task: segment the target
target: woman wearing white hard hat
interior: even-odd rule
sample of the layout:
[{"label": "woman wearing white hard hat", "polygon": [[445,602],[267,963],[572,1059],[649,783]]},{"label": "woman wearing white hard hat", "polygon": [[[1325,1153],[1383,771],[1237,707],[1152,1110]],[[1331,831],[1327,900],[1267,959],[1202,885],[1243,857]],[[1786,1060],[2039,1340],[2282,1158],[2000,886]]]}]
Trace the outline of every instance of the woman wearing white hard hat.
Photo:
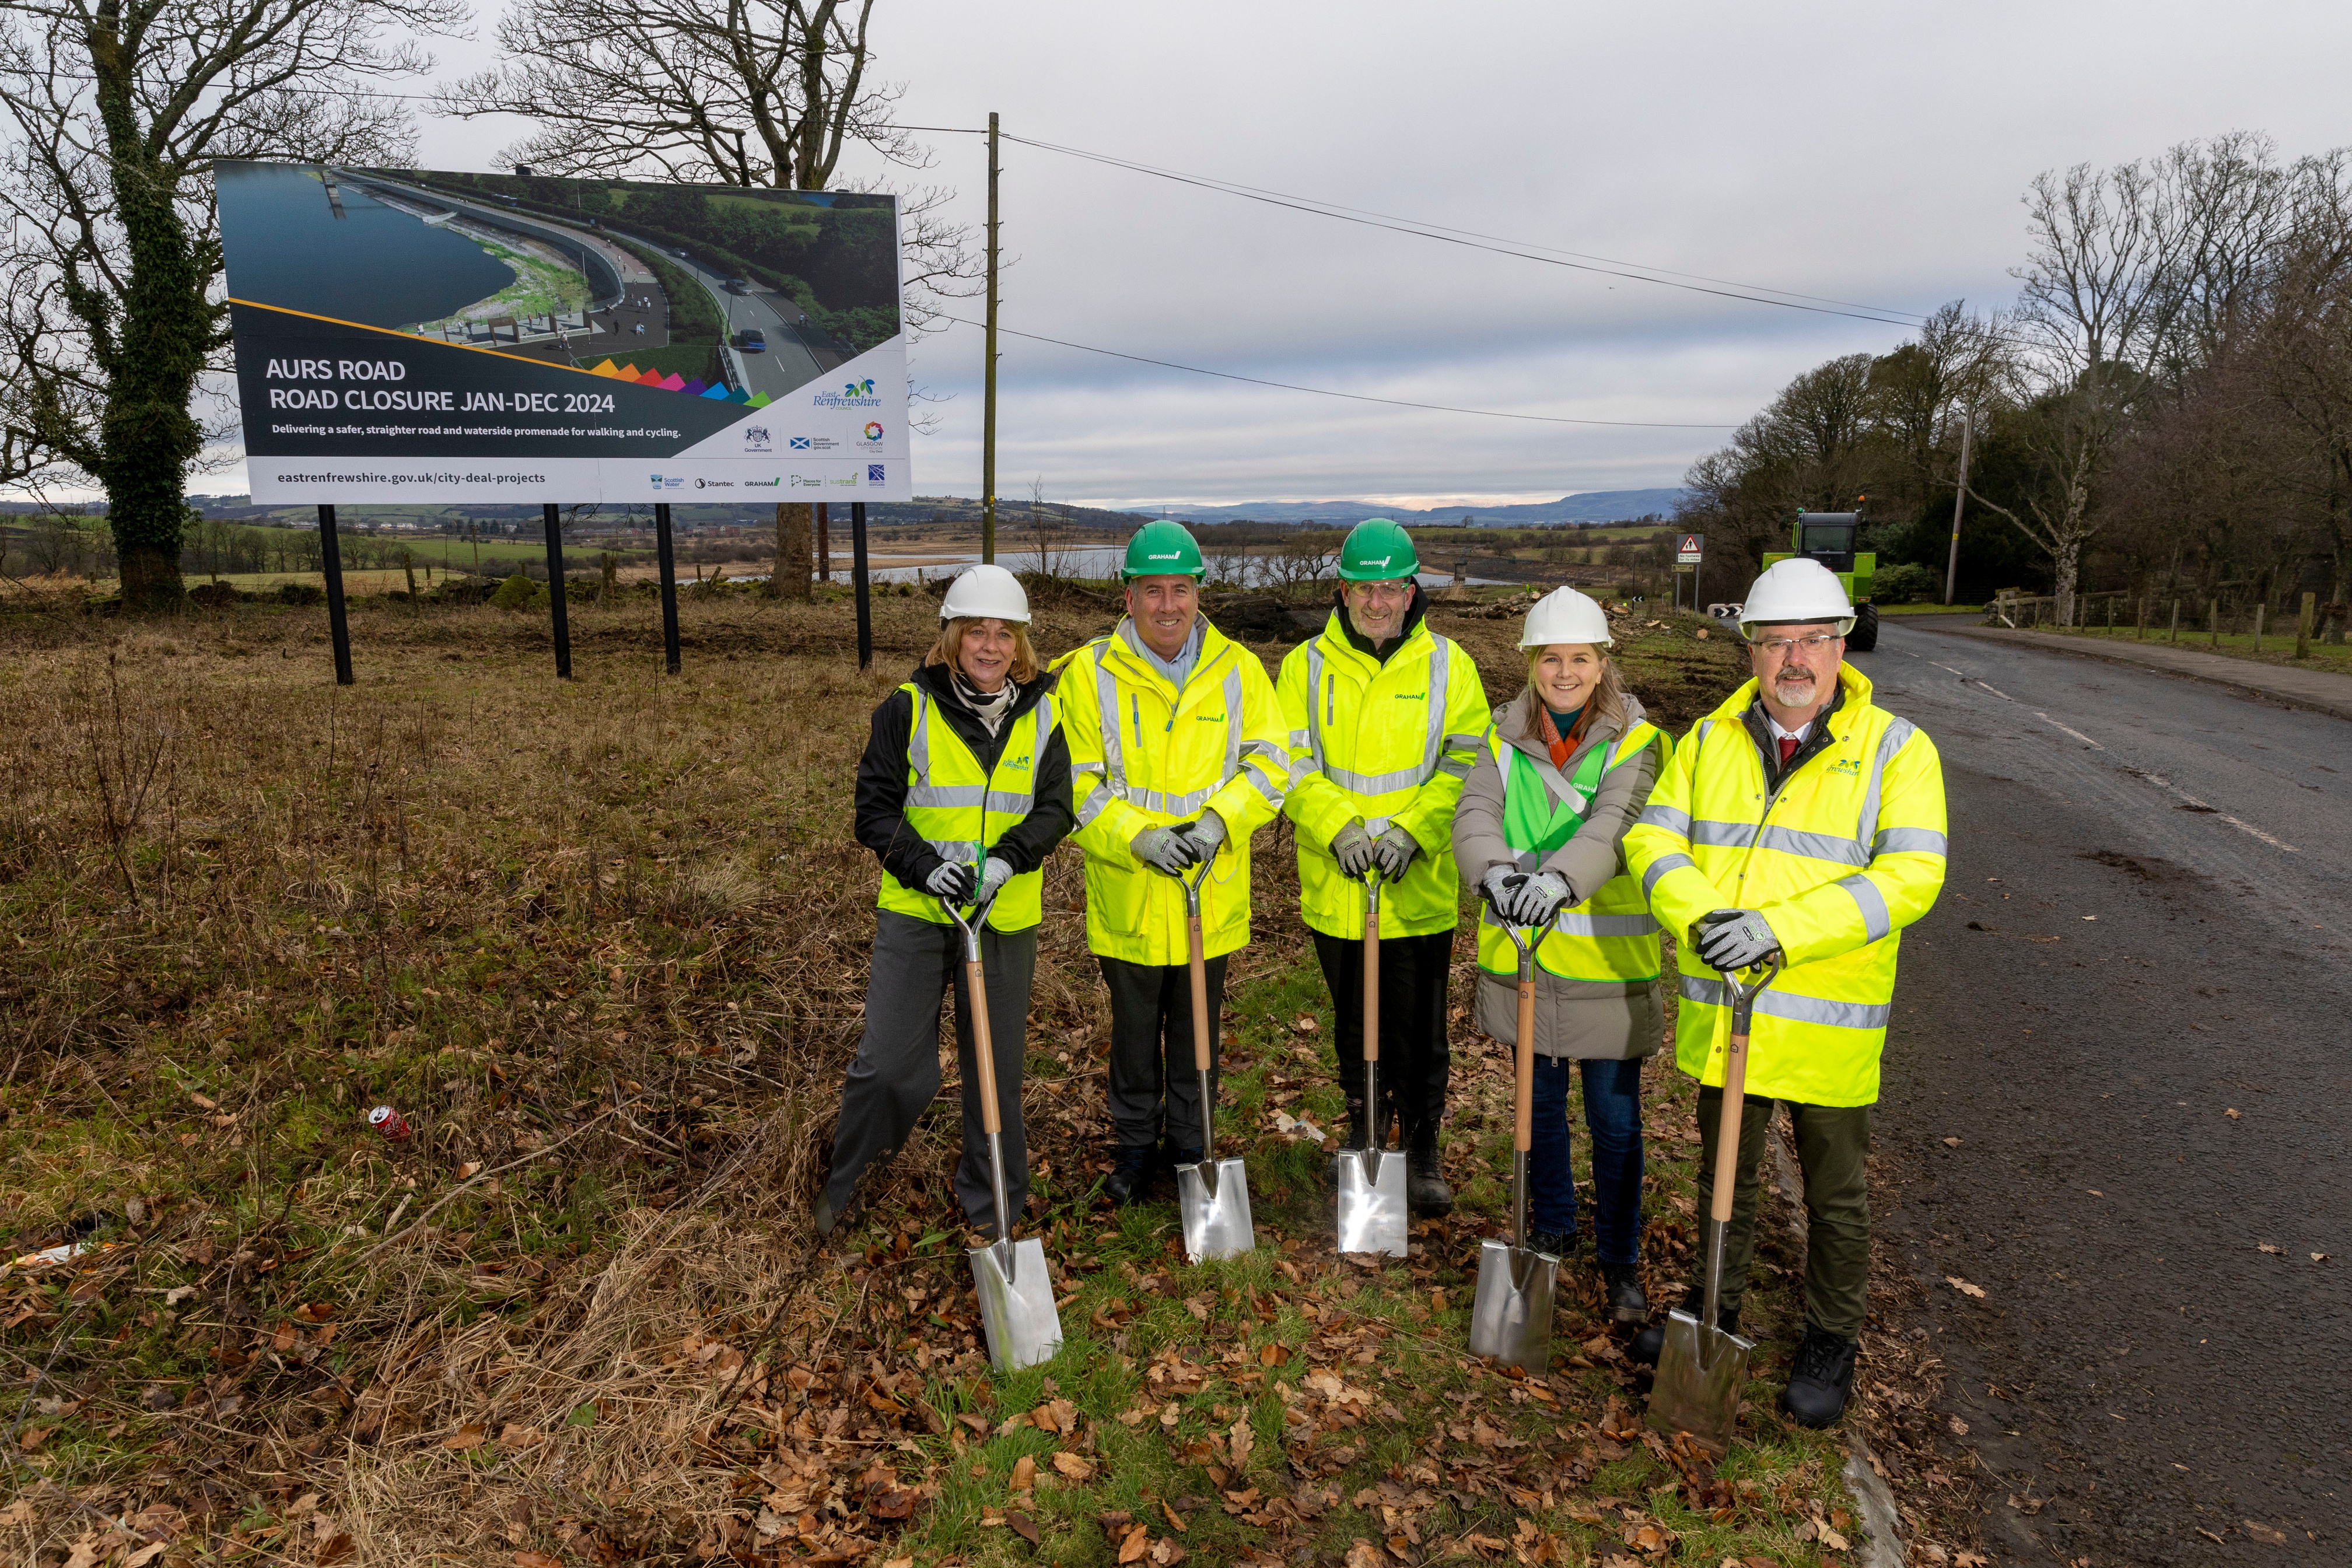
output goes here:
[{"label": "woman wearing white hard hat", "polygon": [[1535,1122],[1529,1156],[1529,1247],[1561,1257],[1575,1246],[1577,1221],[1567,1110],[1570,1063],[1581,1063],[1595,1209],[1591,1226],[1612,1320],[1636,1325],[1647,1315],[1638,1268],[1643,1151],[1639,1088],[1643,1059],[1658,1051],[1663,1035],[1658,929],[1622,860],[1621,842],[1646,802],[1671,744],[1624,686],[1609,651],[1613,641],[1603,608],[1581,593],[1563,586],[1540,600],[1527,615],[1519,645],[1528,661],[1527,688],[1496,713],[1461,798],[1452,832],[1458,867],[1486,893],[1479,932],[1475,1022],[1482,1031],[1516,1047],[1517,952],[1503,925],[1545,928],[1536,950]]},{"label": "woman wearing white hard hat", "polygon": [[1027,1159],[1020,1110],[1025,1026],[1041,912],[1042,863],[1073,826],[1068,754],[1051,695],[1055,678],[1042,669],[1028,639],[1029,606],[1019,581],[1000,566],[979,564],[961,573],[945,594],[940,634],[914,673],[876,710],[856,789],[856,834],[883,865],[876,937],[861,1044],[845,1082],[830,1172],[815,1210],[815,1229],[826,1235],[854,1215],[865,1196],[861,1183],[896,1153],[941,1085],[936,1042],[940,1013],[949,985],[957,987],[956,1021],[963,1089],[962,1153],[952,1185],[971,1227],[992,1237],[995,1219],[968,1002],[962,988],[962,935],[941,901],[990,905],[981,941],[1000,1100],[1008,1204],[1017,1212],[1027,1194]]}]

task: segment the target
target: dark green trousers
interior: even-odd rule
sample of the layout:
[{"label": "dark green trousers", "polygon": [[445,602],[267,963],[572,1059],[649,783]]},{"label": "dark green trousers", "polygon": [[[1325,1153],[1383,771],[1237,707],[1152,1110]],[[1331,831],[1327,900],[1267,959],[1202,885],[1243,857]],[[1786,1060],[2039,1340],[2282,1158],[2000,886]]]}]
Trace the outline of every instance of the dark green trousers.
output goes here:
[{"label": "dark green trousers", "polygon": [[[1733,1215],[1727,1241],[1721,1308],[1736,1311],[1741,1303],[1755,1248],[1759,1164],[1775,1103],[1787,1103],[1792,1120],[1808,1222],[1804,1314],[1808,1324],[1849,1340],[1858,1340],[1864,1320],[1869,1256],[1869,1221],[1865,1161],[1869,1144],[1870,1107],[1818,1107],[1748,1095],[1744,1100],[1735,1176]],[[1716,1172],[1722,1089],[1702,1086],[1696,1111],[1702,1137],[1698,1202],[1702,1219],[1706,1213]],[[1703,1271],[1706,1254],[1703,1244],[1696,1261]],[[1704,1289],[1704,1273],[1692,1285]]]}]

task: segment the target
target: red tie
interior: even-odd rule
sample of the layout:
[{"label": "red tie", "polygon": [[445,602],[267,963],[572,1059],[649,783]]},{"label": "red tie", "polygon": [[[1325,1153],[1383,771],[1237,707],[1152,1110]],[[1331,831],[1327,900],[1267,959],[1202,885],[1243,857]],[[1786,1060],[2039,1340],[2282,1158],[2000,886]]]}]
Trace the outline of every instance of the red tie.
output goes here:
[{"label": "red tie", "polygon": [[1783,735],[1778,738],[1780,763],[1785,768],[1801,745],[1801,739],[1795,736]]}]

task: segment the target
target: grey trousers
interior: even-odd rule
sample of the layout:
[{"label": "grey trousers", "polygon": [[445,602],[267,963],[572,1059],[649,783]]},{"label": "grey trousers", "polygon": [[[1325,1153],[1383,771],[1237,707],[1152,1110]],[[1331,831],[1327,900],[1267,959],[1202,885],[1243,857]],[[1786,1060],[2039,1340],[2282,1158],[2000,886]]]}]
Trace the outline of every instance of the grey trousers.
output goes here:
[{"label": "grey trousers", "polygon": [[[844,1084],[826,1196],[835,1213],[844,1213],[868,1167],[894,1157],[941,1087],[937,1042],[940,1009],[950,984],[956,992],[956,1026],[962,1091],[962,1150],[953,1185],[969,1223],[985,1228],[995,1216],[968,996],[964,995],[962,935],[959,929],[882,909],[877,923],[863,1037]],[[1028,1172],[1021,1107],[1026,1018],[1038,945],[1034,928],[1012,934],[983,929],[981,944],[1003,1125],[1002,1146],[1008,1205],[1017,1213],[1028,1195]]]},{"label": "grey trousers", "polygon": [[[1115,1133],[1121,1147],[1153,1146],[1164,1133],[1170,1146],[1193,1150],[1201,1145],[1201,1112],[1193,1039],[1189,965],[1155,966],[1097,955],[1108,988],[1113,1021],[1108,1073],[1108,1105]],[[1227,954],[1203,963],[1211,1023],[1212,1093],[1215,1093],[1221,1048],[1219,1027]]]}]

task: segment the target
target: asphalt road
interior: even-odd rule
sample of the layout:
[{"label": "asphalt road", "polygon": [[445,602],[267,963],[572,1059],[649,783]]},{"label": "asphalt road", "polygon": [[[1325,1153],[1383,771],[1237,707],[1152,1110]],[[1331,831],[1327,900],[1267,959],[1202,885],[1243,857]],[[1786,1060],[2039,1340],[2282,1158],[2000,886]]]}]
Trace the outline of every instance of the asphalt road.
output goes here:
[{"label": "asphalt road", "polygon": [[2352,1558],[2352,1001],[2345,904],[2352,888],[2352,722],[2262,704],[2197,682],[2034,649],[1992,646],[1890,618],[1876,653],[1854,656],[1887,707],[1925,727],[1941,750],[1949,795],[1953,861],[1945,896],[1906,938],[1875,1142],[1895,1195],[1878,1237],[1928,1289],[1933,1342],[1951,1371],[1948,1405],[1995,1479],[1985,1538],[2000,1560],[2021,1563],[2339,1564]]},{"label": "asphalt road", "polygon": [[803,314],[793,300],[763,291],[737,294],[724,289],[725,274],[714,270],[698,259],[672,256],[671,259],[702,284],[717,302],[726,321],[727,340],[731,349],[741,331],[748,327],[761,328],[768,346],[764,353],[733,353],[730,358],[741,366],[747,391],[778,399],[818,378],[824,371],[795,325]]}]

